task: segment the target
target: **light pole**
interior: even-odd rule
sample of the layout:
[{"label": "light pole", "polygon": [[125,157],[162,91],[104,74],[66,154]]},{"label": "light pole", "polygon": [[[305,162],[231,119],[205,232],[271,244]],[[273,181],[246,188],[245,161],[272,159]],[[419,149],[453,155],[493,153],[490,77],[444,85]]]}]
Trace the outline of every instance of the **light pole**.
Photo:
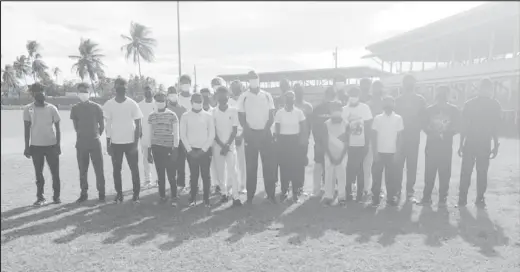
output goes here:
[{"label": "light pole", "polygon": [[335,69],[339,68],[338,67],[338,59],[337,46],[335,49],[335,52],[333,52],[333,56],[335,61]]},{"label": "light pole", "polygon": [[179,5],[179,1],[177,1],[177,21],[178,39],[178,66],[179,80],[181,76],[181,45],[180,26],[180,18]]}]

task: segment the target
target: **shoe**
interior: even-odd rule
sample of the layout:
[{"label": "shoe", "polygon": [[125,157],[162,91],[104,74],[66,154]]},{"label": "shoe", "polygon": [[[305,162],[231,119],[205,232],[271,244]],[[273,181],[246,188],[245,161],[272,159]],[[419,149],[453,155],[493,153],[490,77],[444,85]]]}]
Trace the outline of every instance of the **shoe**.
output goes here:
[{"label": "shoe", "polygon": [[253,199],[247,199],[246,204],[247,205],[252,205],[253,203]]},{"label": "shoe", "polygon": [[177,205],[177,200],[172,200],[171,203],[171,205],[173,208],[177,208],[178,204]]},{"label": "shoe", "polygon": [[332,206],[333,200],[331,199],[324,199],[323,204],[328,207]]},{"label": "shoe", "polygon": [[242,194],[247,194],[247,190],[246,189],[242,189],[239,193]]},{"label": "shoe", "polygon": [[196,206],[196,200],[192,198],[190,198],[189,203],[189,207],[193,207]]},{"label": "shoe", "polygon": [[239,199],[235,199],[234,201],[233,199],[232,207],[238,207],[242,206],[242,204],[240,200]]},{"label": "shoe", "polygon": [[432,200],[423,198],[420,202],[416,203],[417,205],[422,206],[431,206],[432,204]]},{"label": "shoe", "polygon": [[393,207],[399,206],[398,205],[398,203],[395,198],[391,200],[387,200],[387,205]]},{"label": "shoe", "polygon": [[380,203],[379,201],[372,201],[371,206],[371,207],[375,208],[379,207]]},{"label": "shoe", "polygon": [[86,195],[81,195],[76,201],[77,204],[80,204],[88,200],[88,196]]},{"label": "shoe", "polygon": [[204,206],[207,208],[211,208],[211,204],[209,200],[204,200]]},{"label": "shoe", "polygon": [[215,188],[215,194],[220,194],[221,193],[221,189],[220,186],[217,185]]},{"label": "shoe", "polygon": [[53,197],[53,202],[51,203],[56,204],[61,204],[61,201],[59,197],[55,197],[54,199]]},{"label": "shoe", "polygon": [[299,197],[295,196],[294,195],[292,199],[293,203],[297,204],[302,202],[301,201]]},{"label": "shoe", "polygon": [[407,202],[416,203],[417,203],[417,202],[416,198],[412,195],[408,196],[407,197]]},{"label": "shoe", "polygon": [[33,203],[33,206],[42,206],[46,204],[46,199],[42,198],[43,199],[38,199],[37,201]]},{"label": "shoe", "polygon": [[462,199],[459,199],[458,204],[457,202],[457,207],[461,208],[466,207],[467,203],[467,201]]},{"label": "shoe", "polygon": [[447,201],[445,200],[440,200],[438,203],[438,208],[446,208],[447,206]]},{"label": "shoe", "polygon": [[122,194],[118,194],[118,196],[117,194],[113,202],[116,204],[118,203],[122,203],[123,201],[123,196]]},{"label": "shoe", "polygon": [[139,196],[133,196],[132,200],[134,204],[139,204],[140,202]]},{"label": "shoe", "polygon": [[486,203],[484,198],[479,198],[481,199],[477,199],[475,202],[475,206],[478,208],[484,208],[486,207]]},{"label": "shoe", "polygon": [[273,196],[269,197],[266,199],[272,204],[277,204],[276,198]]},{"label": "shoe", "polygon": [[284,203],[287,199],[287,195],[285,194],[281,194],[279,198],[280,203]]},{"label": "shoe", "polygon": [[222,204],[227,203],[229,200],[227,195],[222,195],[220,202]]},{"label": "shoe", "polygon": [[339,200],[338,203],[339,206],[346,206],[348,201],[345,199],[341,199],[343,200]]},{"label": "shoe", "polygon": [[160,197],[159,202],[159,204],[165,204],[166,203],[168,199],[165,197]]},{"label": "shoe", "polygon": [[98,199],[98,203],[105,203],[106,201],[105,196],[100,196]]}]

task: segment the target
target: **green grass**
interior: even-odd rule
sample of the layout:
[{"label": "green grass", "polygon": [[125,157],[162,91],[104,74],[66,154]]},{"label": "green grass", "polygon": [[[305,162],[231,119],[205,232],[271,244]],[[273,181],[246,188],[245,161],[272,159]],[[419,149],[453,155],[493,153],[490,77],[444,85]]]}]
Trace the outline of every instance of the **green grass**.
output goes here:
[{"label": "green grass", "polygon": [[[62,111],[64,137],[60,169],[62,181],[62,205],[49,205],[39,208],[30,207],[35,198],[34,172],[31,161],[23,157],[23,129],[21,111],[2,111],[1,202],[1,271],[411,271],[520,271],[520,257],[519,139],[501,139],[501,153],[491,164],[487,196],[488,210],[477,210],[472,204],[462,211],[453,207],[457,200],[460,158],[454,155],[448,210],[438,210],[436,206],[431,209],[402,204],[399,208],[380,208],[376,210],[354,205],[343,208],[321,206],[318,199],[309,199],[298,205],[270,205],[263,202],[263,192],[258,193],[254,206],[231,209],[228,205],[206,209],[200,206],[188,210],[186,196],[181,198],[182,206],[176,209],[155,204],[158,197],[156,188],[143,191],[141,204],[135,207],[132,203],[97,205],[93,169],[89,171],[90,195],[93,199],[81,206],[73,204],[79,193],[78,173],[74,145],[74,136],[68,112]],[[109,201],[114,193],[110,159],[105,155],[105,171]],[[417,198],[422,195],[424,157],[421,153],[417,185]],[[124,190],[130,192],[131,186],[129,171],[126,164],[123,168]],[[46,195],[49,199],[52,194],[50,174],[46,167]],[[306,186],[310,190],[312,166],[308,166]],[[468,199],[475,199],[475,176]],[[260,192],[264,185],[260,183],[258,187]]]}]

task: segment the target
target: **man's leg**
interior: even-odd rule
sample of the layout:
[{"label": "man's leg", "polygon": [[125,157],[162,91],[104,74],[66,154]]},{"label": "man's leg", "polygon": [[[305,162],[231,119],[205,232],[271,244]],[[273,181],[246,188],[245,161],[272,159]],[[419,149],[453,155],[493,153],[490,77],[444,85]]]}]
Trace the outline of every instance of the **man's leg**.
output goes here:
[{"label": "man's leg", "polygon": [[338,186],[338,199],[342,200],[346,200],[348,197],[347,193],[346,188],[348,188],[347,179],[347,175],[346,170],[347,172],[347,165],[348,159],[346,156],[339,165],[335,166],[334,170],[336,175]]},{"label": "man's leg", "polygon": [[[384,168],[383,158],[382,157],[380,153],[379,158],[379,160],[373,162],[371,172],[372,170],[372,176],[373,182],[371,190],[372,192],[372,202],[375,204],[379,204],[380,198],[379,198],[381,191],[382,176]],[[390,182],[387,179],[386,183]]]},{"label": "man's leg", "polygon": [[439,146],[428,146],[425,151],[425,177],[424,179],[425,183],[423,192],[423,196],[421,202],[423,204],[427,204],[431,203],[431,195],[433,190],[438,169],[438,165],[439,161],[438,155],[439,155],[437,150],[434,150]]},{"label": "man's leg", "polygon": [[144,176],[144,183],[147,187],[152,185],[152,180],[151,167],[149,162],[148,161],[148,150],[149,146],[141,140],[140,142],[141,150],[141,159],[143,164]]},{"label": "man's leg", "polygon": [[408,143],[406,163],[407,175],[406,190],[407,198],[413,197],[415,192],[414,187],[416,182],[417,172],[418,158],[420,138],[412,141]]},{"label": "man's leg", "polygon": [[471,177],[475,163],[475,159],[474,151],[467,145],[464,149],[461,166],[460,180],[459,189],[459,206],[465,206],[467,203],[467,196],[468,192],[471,182]]},{"label": "man's leg", "polygon": [[265,191],[267,195],[271,200],[275,200],[275,194],[276,184],[277,178],[274,169],[276,161],[275,150],[276,147],[272,141],[271,136],[262,139],[262,143],[260,149],[260,154],[262,161],[262,170],[263,174],[264,184]]},{"label": "man's leg", "polygon": [[[395,195],[392,195],[398,197],[399,199],[401,198],[402,190],[403,179],[404,167],[407,160],[407,152],[408,148],[406,144],[407,143],[403,143],[403,149],[404,149],[401,157],[395,162],[394,167],[395,179],[392,181],[395,186]],[[391,198],[388,196],[390,192],[387,191],[387,198]],[[390,182],[386,180],[386,174],[385,176],[385,183]],[[390,188],[391,186],[386,185],[386,188]]]},{"label": "man's leg", "polygon": [[440,205],[446,204],[449,190],[449,185],[451,177],[452,152],[451,145],[449,148],[444,148],[442,151],[442,158],[438,161],[439,183],[439,199],[438,201]]},{"label": "man's leg", "polygon": [[186,187],[186,177],[185,173],[186,163],[186,151],[181,141],[179,144],[178,151],[178,156],[176,162],[177,182],[178,186],[183,188]]},{"label": "man's leg", "polygon": [[[402,173],[401,169],[396,167],[396,163],[394,158],[395,154],[380,154],[383,166],[385,173],[385,184],[387,192],[387,201],[393,201],[394,198],[398,198],[395,200],[399,201],[401,192],[398,189],[399,184],[396,184],[396,180],[395,176],[396,169]],[[379,198],[379,196],[374,195],[373,197]]]},{"label": "man's leg", "polygon": [[488,176],[488,172],[490,161],[489,157],[490,155],[490,151],[485,149],[481,149],[476,155],[476,164],[477,186],[477,193],[476,204],[484,204],[484,195],[487,189]]},{"label": "man's leg", "polygon": [[[334,196],[336,174],[334,170],[335,168],[330,161],[330,160],[327,155],[324,159],[325,163],[325,170],[326,168],[325,175],[324,198],[328,200],[332,200]],[[321,176],[320,178],[320,185],[321,183]]]},{"label": "man's leg", "polygon": [[[258,163],[258,159],[259,151],[257,147],[259,145],[257,144],[246,143],[245,148],[246,167],[247,171],[246,170],[247,176],[246,181],[247,197],[248,201],[252,201],[256,193],[257,181]],[[255,134],[252,135],[252,140],[256,140]]]},{"label": "man's leg", "polygon": [[353,184],[355,181],[358,174],[358,170],[357,163],[359,160],[356,147],[349,147],[349,154],[347,162],[346,173],[347,173],[346,182],[346,197],[348,201],[352,200],[353,196],[352,195],[352,188]]},{"label": "man's leg", "polygon": [[95,145],[93,149],[91,149],[90,154],[90,155],[95,173],[96,177],[96,186],[98,191],[99,199],[104,202],[105,196],[105,182],[104,171],[103,156],[101,142],[98,140]]},{"label": "man's leg", "polygon": [[45,200],[44,195],[44,182],[45,184],[43,173],[44,162],[45,158],[44,153],[42,147],[36,146],[32,146],[30,147],[31,151],[31,157],[32,159],[35,172],[37,191],[37,201],[43,201]]},{"label": "man's leg", "polygon": [[173,152],[173,148],[167,148],[167,157],[165,158],[165,162],[164,167],[165,167],[168,179],[170,185],[171,197],[172,204],[176,205],[177,199],[177,183],[176,174],[177,174],[175,161],[171,159],[171,153]]},{"label": "man's leg", "polygon": [[152,145],[152,151],[154,159],[154,162],[157,174],[158,182],[159,196],[163,199],[166,197],[165,192],[165,174],[166,166],[170,161],[167,155],[167,148],[162,146],[154,145]]},{"label": "man's leg", "polygon": [[227,186],[225,177],[226,171],[226,157],[221,155],[220,152],[221,152],[221,148],[218,144],[214,144],[210,149],[213,153],[211,165],[214,170],[212,171],[216,172],[211,177],[214,184],[212,185],[216,185],[220,186],[221,193],[224,195],[227,195],[227,189],[226,191]]},{"label": "man's leg", "polygon": [[[237,155],[236,150],[237,149],[233,148],[228,153],[225,158],[226,170],[227,168],[225,179],[226,177],[227,182],[226,183],[228,187],[231,187],[233,200],[234,199],[239,199],[239,194],[240,188],[238,180],[237,160]],[[229,194],[229,188],[226,188],[226,194]]]},{"label": "man's leg", "polygon": [[189,156],[187,156],[187,159],[190,171],[190,204],[195,203],[197,194],[198,192],[198,182],[200,174],[200,170],[199,161],[196,159]]},{"label": "man's leg", "polygon": [[246,171],[246,163],[245,154],[244,143],[243,143],[239,146],[237,146],[237,158],[238,174],[239,190],[241,191],[245,190],[246,186],[246,178],[247,180]]},{"label": "man's leg", "polygon": [[320,147],[315,144],[314,147],[314,160],[315,162],[313,170],[313,194],[315,195],[319,194],[321,190],[325,164],[324,165],[325,157],[324,153],[320,148]]},{"label": "man's leg", "polygon": [[77,201],[86,200],[88,196],[88,171],[90,160],[90,150],[87,148],[80,148],[76,148],[78,167],[79,171],[80,187],[81,191],[80,195],[80,199]]},{"label": "man's leg", "polygon": [[137,148],[133,147],[133,144],[126,144],[125,147],[125,156],[127,160],[131,172],[133,187],[133,199],[134,201],[139,199],[140,189],[140,179],[138,163],[139,161],[139,153]]},{"label": "man's leg", "polygon": [[54,147],[46,147],[46,149],[45,154],[48,166],[49,166],[53,182],[52,185],[54,194],[53,197],[53,201],[56,203],[60,203],[60,193],[61,185],[59,171],[59,155]]},{"label": "man's leg", "polygon": [[111,157],[113,168],[113,177],[115,189],[117,194],[116,199],[116,201],[122,201],[123,197],[122,186],[122,179],[121,175],[122,167],[123,154],[125,150],[125,149],[124,145],[120,144],[111,144],[112,149],[112,153],[113,153]]},{"label": "man's leg", "polygon": [[209,205],[209,199],[211,183],[210,173],[211,157],[211,150],[208,150],[208,151],[204,153],[198,158],[200,165],[200,172],[202,177],[203,185],[203,199],[206,205]]},{"label": "man's leg", "polygon": [[370,143],[368,146],[368,152],[365,157],[363,161],[363,165],[364,183],[364,192],[367,196],[371,191],[372,183],[371,166],[372,168],[373,158],[372,147]]}]

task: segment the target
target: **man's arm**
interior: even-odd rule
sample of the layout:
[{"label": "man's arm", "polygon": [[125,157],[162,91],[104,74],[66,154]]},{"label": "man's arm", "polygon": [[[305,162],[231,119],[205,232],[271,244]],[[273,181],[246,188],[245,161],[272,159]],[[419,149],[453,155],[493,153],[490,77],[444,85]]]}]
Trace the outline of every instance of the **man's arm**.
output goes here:
[{"label": "man's arm", "polygon": [[61,142],[61,132],[60,125],[61,117],[60,117],[58,109],[54,106],[52,108],[52,114],[54,126],[55,126],[56,136],[57,143],[55,144],[58,146],[60,146]]},{"label": "man's arm", "polygon": [[24,135],[25,145],[25,149],[27,152],[30,146],[31,127],[32,121],[31,123],[31,118],[28,107],[26,107],[23,112],[24,126]]},{"label": "man's arm", "polygon": [[238,112],[238,117],[240,124],[242,127],[244,131],[248,129],[249,129],[249,127],[246,120],[245,107],[245,93],[241,94],[237,102]]},{"label": "man's arm", "polygon": [[461,115],[460,124],[460,138],[459,151],[464,145],[464,144],[467,133],[470,120],[470,105],[468,105],[468,102],[467,102],[464,107]]},{"label": "man's arm", "polygon": [[371,127],[371,134],[372,152],[375,154],[379,153],[378,152],[378,140],[377,142],[378,134],[378,128],[379,122],[377,116],[373,121]]},{"label": "man's arm", "polygon": [[[180,137],[179,132],[179,128],[180,124],[179,119],[175,113],[173,113],[172,119],[172,123],[174,142],[174,148],[178,148],[180,140],[179,137]],[[151,140],[151,137],[150,138]]]},{"label": "man's arm", "polygon": [[189,119],[188,112],[186,112],[187,113],[184,113],[182,119],[181,117],[180,126],[180,131],[179,129],[180,134],[180,138],[185,148],[188,153],[192,151],[192,148],[188,140],[187,133],[188,117]]},{"label": "man's arm", "polygon": [[397,124],[397,129],[396,129],[398,132],[396,142],[396,154],[400,155],[403,151],[403,139],[402,135],[404,128],[403,119],[401,118],[399,118],[399,120]]},{"label": "man's arm", "polygon": [[142,111],[141,110],[139,106],[135,101],[131,100],[133,103],[132,117],[133,117],[135,125],[134,138],[134,144],[137,144],[142,135],[143,131],[142,132],[141,120],[143,117]]},{"label": "man's arm", "polygon": [[76,113],[76,106],[73,106],[71,109],[70,118],[73,122],[74,128],[77,133],[78,131],[77,115]]},{"label": "man's arm", "polygon": [[111,143],[112,129],[112,119],[110,107],[110,100],[106,102],[103,107],[104,116],[106,124],[105,129],[106,130],[105,133],[106,137],[107,147],[109,147]]},{"label": "man's arm", "polygon": [[494,147],[494,151],[496,149],[498,149],[499,142],[498,141],[498,133],[500,129],[502,121],[502,111],[501,106],[498,101],[494,100],[495,104],[494,117],[494,126],[492,131],[492,135]]},{"label": "man's arm", "polygon": [[272,97],[271,94],[267,93],[266,94],[269,101],[269,118],[264,128],[264,130],[270,130],[274,122],[274,118],[276,110],[275,109],[274,102]]},{"label": "man's arm", "polygon": [[371,139],[370,133],[371,135],[371,128],[373,121],[373,116],[369,106],[365,104],[366,105],[365,109],[366,109],[365,115],[366,113],[366,117],[364,121],[364,127],[365,145],[366,151],[368,151],[368,147]]},{"label": "man's arm", "polygon": [[100,105],[99,106],[98,104],[97,109],[98,107],[97,120],[99,132],[100,137],[103,134],[105,125],[104,122],[104,116],[103,111]]}]

